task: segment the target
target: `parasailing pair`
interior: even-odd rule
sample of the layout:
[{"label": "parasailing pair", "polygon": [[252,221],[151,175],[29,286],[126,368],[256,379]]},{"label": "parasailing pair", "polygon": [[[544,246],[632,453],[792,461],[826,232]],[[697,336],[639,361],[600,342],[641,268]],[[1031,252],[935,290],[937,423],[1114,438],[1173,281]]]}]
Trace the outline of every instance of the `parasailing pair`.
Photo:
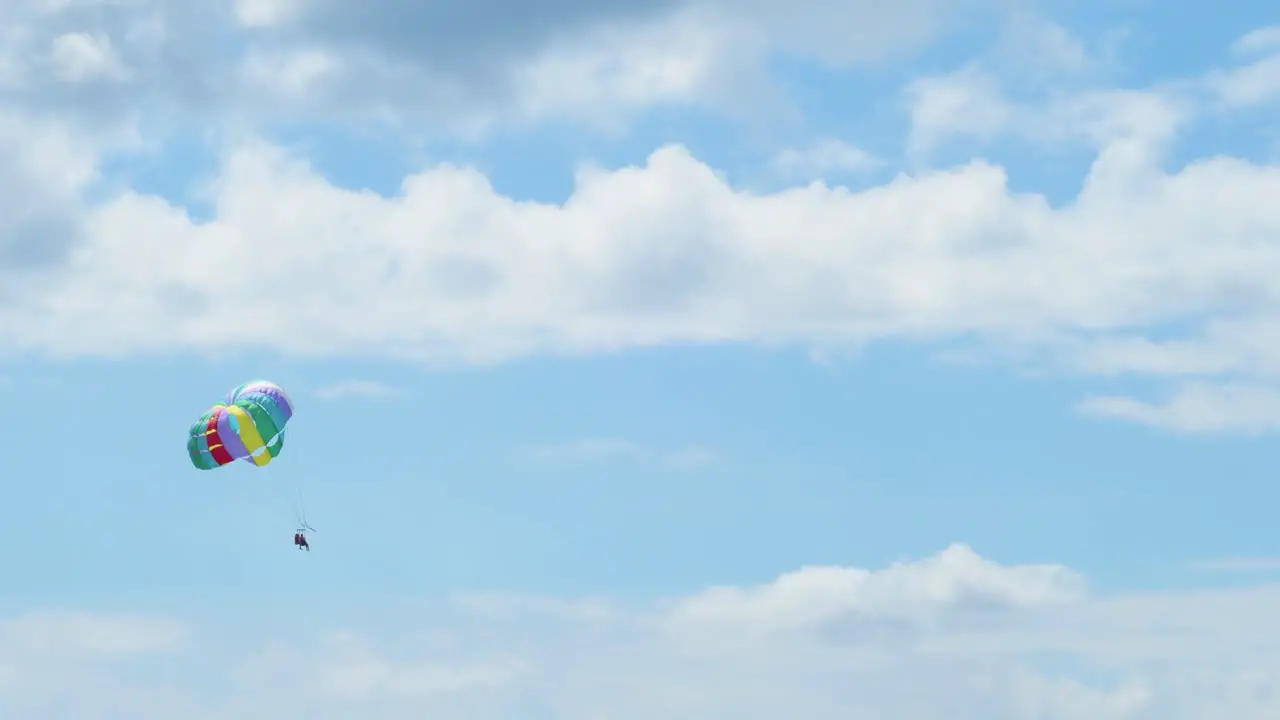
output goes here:
[{"label": "parasailing pair", "polygon": [[[256,380],[238,386],[228,393],[223,403],[215,404],[191,425],[187,445],[191,462],[197,469],[211,470],[226,466],[238,460],[250,463],[261,468],[271,463],[282,451],[287,424],[294,414],[294,405],[285,391],[273,382]],[[307,524],[304,508],[294,508],[298,523],[293,542],[300,549],[311,550],[305,532],[315,530]]]}]

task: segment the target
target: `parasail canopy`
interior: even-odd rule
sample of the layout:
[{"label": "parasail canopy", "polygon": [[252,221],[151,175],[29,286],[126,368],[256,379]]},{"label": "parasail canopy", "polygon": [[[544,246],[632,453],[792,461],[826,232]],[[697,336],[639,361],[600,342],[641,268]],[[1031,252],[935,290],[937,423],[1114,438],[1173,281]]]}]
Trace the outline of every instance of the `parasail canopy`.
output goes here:
[{"label": "parasail canopy", "polygon": [[283,389],[263,379],[240,385],[227,394],[225,403],[214,405],[191,426],[187,446],[192,463],[198,469],[211,470],[241,459],[264,468],[282,451],[285,426],[293,414],[293,404]]}]

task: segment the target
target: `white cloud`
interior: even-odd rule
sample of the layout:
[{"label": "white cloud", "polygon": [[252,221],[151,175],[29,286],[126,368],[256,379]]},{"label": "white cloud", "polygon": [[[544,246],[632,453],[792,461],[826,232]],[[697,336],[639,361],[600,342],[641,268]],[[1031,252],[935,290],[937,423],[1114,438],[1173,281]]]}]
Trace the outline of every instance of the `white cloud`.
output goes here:
[{"label": "white cloud", "polygon": [[949,141],[964,140],[987,143],[998,138],[1013,137],[1032,141],[1054,151],[1084,143],[1091,148],[1103,151],[1125,139],[1144,154],[1156,153],[1190,123],[1214,114],[1248,111],[1280,98],[1280,48],[1269,47],[1271,29],[1265,28],[1246,35],[1233,46],[1235,64],[1209,69],[1195,76],[1163,78],[1143,90],[1121,89],[1103,84],[1117,65],[1117,46],[1124,34],[1111,33],[1098,42],[1087,44],[1067,28],[1032,15],[1014,13],[996,47],[954,71],[917,79],[906,87],[905,100],[912,124],[907,150],[922,156]]},{"label": "white cloud", "polygon": [[129,72],[115,52],[109,37],[92,35],[82,32],[62,34],[53,40],[51,51],[51,55],[57,77],[64,82],[79,83],[100,79],[115,81],[122,81],[128,78]]},{"label": "white cloud", "polygon": [[1256,29],[1247,33],[1236,41],[1232,47],[1233,52],[1240,55],[1256,55],[1280,50],[1280,26],[1270,26]]},{"label": "white cloud", "polygon": [[1155,167],[1170,143],[1195,116],[1193,109],[1204,103],[1170,87],[1159,86],[1143,90],[1093,88],[1071,91],[1048,91],[1042,99],[1015,102],[1007,97],[1002,77],[980,62],[973,62],[954,72],[916,79],[905,89],[906,101],[912,122],[907,145],[908,153],[922,157],[951,141],[963,140],[985,145],[999,138],[1015,137],[1057,150],[1083,146],[1111,156],[1109,164],[1131,170]]},{"label": "white cloud", "polygon": [[829,138],[817,140],[803,149],[785,149],[777,155],[774,162],[777,168],[783,173],[790,176],[799,175],[821,178],[831,173],[859,172],[881,167],[884,162],[862,149],[843,141]]},{"label": "white cloud", "polygon": [[334,399],[347,397],[380,398],[396,395],[396,390],[390,386],[376,381],[352,379],[339,382],[318,389],[315,394],[324,399]]},{"label": "white cloud", "polygon": [[188,663],[198,652],[191,643],[192,633],[186,624],[170,619],[139,616],[44,610],[9,618],[0,617],[0,716],[36,720],[52,720],[59,717],[108,718],[111,712],[126,713],[132,717],[164,717],[165,705],[156,701],[167,693],[156,682],[138,681],[139,673],[154,672],[158,663]]},{"label": "white cloud", "polygon": [[1280,98],[1280,47],[1265,48],[1271,51],[1264,54],[1261,38],[1252,39],[1247,35],[1241,42],[1249,41],[1253,51],[1262,55],[1243,65],[1211,73],[1203,81],[1210,91],[1218,96],[1228,109],[1251,108],[1274,102]]},{"label": "white cloud", "polygon": [[242,68],[243,78],[249,92],[273,97],[278,102],[296,102],[310,98],[326,82],[344,69],[341,59],[324,51],[309,49],[291,53],[267,52],[257,52],[246,57]]},{"label": "white cloud", "polygon": [[189,628],[174,621],[136,616],[102,616],[76,612],[38,612],[0,622],[0,643],[8,652],[18,652],[33,656],[99,656],[108,658],[182,650],[189,638]]},{"label": "white cloud", "polygon": [[652,105],[708,106],[729,104],[731,95],[742,91],[743,86],[757,82],[746,73],[754,69],[750,53],[755,49],[736,33],[737,24],[694,11],[662,17],[650,23],[604,27],[552,48],[514,71],[517,90],[513,103],[517,116],[534,121],[567,114],[615,130],[636,111]]},{"label": "white cloud", "polygon": [[[308,636],[277,629],[269,642],[244,625],[243,615],[210,621],[206,634],[219,640],[186,647],[161,667],[118,663],[89,666],[70,658],[40,667],[45,684],[7,684],[7,675],[35,662],[22,646],[5,645],[0,665],[0,711],[32,720],[72,716],[89,720],[118,716],[123,707],[137,720],[177,717],[322,720],[357,717],[495,720],[533,715],[568,720],[592,718],[719,717],[758,720],[797,716],[818,720],[857,717],[951,718],[958,715],[1006,720],[1204,720],[1270,720],[1280,714],[1280,621],[1274,612],[1280,585],[1105,597],[1085,593],[1080,575],[1058,564],[1002,565],[958,544],[937,556],[876,570],[844,567],[802,569],[755,588],[715,588],[647,605],[499,596],[478,603],[471,597],[447,607],[417,603],[398,612],[371,608],[297,610]],[[74,698],[66,694],[73,678],[81,683]],[[264,608],[261,622],[275,616]]]},{"label": "white cloud", "polygon": [[1242,286],[1234,303],[1238,309],[1232,316],[1206,321],[1200,331],[1179,339],[1157,340],[1127,335],[1105,338],[1073,350],[1072,362],[1079,368],[1088,372],[1116,375],[1130,373],[1170,376],[1250,376],[1272,379],[1280,376],[1280,324],[1263,312],[1250,314],[1250,306],[1269,307],[1272,301],[1269,288]]},{"label": "white cloud", "polygon": [[949,74],[917,79],[908,86],[906,93],[911,115],[911,133],[908,143],[908,152],[912,154],[925,154],[934,149],[942,140],[957,137],[971,137],[981,140],[989,140],[1004,132],[1011,121],[1013,109],[1002,95],[997,79],[975,65],[970,65]]},{"label": "white cloud", "polygon": [[1150,704],[1152,696],[1146,684],[1139,681],[1129,681],[1111,691],[1098,691],[1079,681],[1068,678],[1050,678],[1030,673],[1016,675],[1011,681],[1012,707],[1014,712],[1024,717],[1068,720],[1072,718],[1096,718],[1100,720],[1122,720],[1139,716]]},{"label": "white cloud", "polygon": [[1073,33],[1062,25],[1032,15],[1020,15],[1013,18],[1006,26],[995,51],[996,55],[1002,59],[1007,72],[1032,75],[1041,79],[1076,76],[1091,71],[1098,62],[1081,40]]},{"label": "white cloud", "polygon": [[[397,663],[380,656],[367,640],[350,632],[329,634],[324,642],[328,650],[314,666],[327,694],[350,700],[365,701],[383,696],[426,699],[436,696],[501,689],[520,679],[530,668],[517,657],[498,657],[457,663],[409,661]],[[294,656],[288,663],[306,668],[314,662],[302,656]],[[305,676],[295,679],[305,681]]]},{"label": "white cloud", "polygon": [[787,631],[808,627],[820,627],[844,618],[908,620],[914,622],[934,621],[938,612],[967,606],[1011,608],[1038,607],[1075,601],[1084,595],[1083,579],[1060,566],[1048,565],[1006,568],[980,557],[967,545],[956,544],[933,558],[914,563],[900,563],[880,571],[835,567],[809,567],[782,576],[760,588],[715,588],[677,603],[672,614],[680,624],[730,626],[733,633]]},{"label": "white cloud", "polygon": [[296,19],[305,9],[304,0],[234,0],[233,8],[236,19],[240,24],[248,27],[263,28],[283,25]]},{"label": "white cloud", "polygon": [[1247,384],[1219,385],[1193,383],[1181,388],[1168,401],[1154,403],[1127,397],[1105,396],[1088,398],[1080,404],[1080,409],[1089,414],[1128,420],[1183,433],[1271,433],[1280,430],[1280,390],[1272,386]]}]

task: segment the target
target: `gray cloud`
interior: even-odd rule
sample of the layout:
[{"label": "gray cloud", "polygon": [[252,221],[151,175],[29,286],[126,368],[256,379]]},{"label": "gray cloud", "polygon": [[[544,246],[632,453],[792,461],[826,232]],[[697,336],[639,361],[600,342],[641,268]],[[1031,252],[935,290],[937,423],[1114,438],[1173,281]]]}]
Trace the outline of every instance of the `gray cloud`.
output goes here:
[{"label": "gray cloud", "polygon": [[[767,0],[731,12],[713,0],[555,0],[531,4],[501,0],[363,3],[352,0],[260,0],[239,4],[222,0],[65,0],[17,0],[0,7],[0,265],[23,272],[63,260],[84,236],[84,197],[97,180],[96,171],[113,155],[152,148],[174,131],[232,134],[272,121],[432,120],[454,129],[484,128],[496,120],[522,122],[562,114],[609,115],[613,108],[636,109],[655,102],[696,103],[724,95],[764,45],[754,30],[776,21],[780,4]],[[705,252],[668,251],[643,258],[663,279],[677,269],[693,284],[713,258]],[[474,262],[461,289],[482,295],[498,281],[492,268]],[[657,288],[651,279],[635,287],[636,303],[673,302],[681,288]],[[918,33],[900,27],[905,10],[889,23],[912,42]],[[682,76],[654,76],[651,67],[681,68]],[[826,0],[805,0],[806,14]],[[856,13],[844,19],[866,24]],[[60,169],[74,166],[73,178]]]},{"label": "gray cloud", "polygon": [[83,228],[79,218],[60,209],[45,208],[17,216],[0,217],[0,267],[22,270],[54,264],[66,259],[70,250],[82,236]]},{"label": "gray cloud", "polygon": [[[911,0],[886,11],[882,3],[823,0],[728,2],[721,0],[556,0],[524,4],[507,0],[425,3],[402,0],[375,4],[330,0],[300,3],[295,0],[243,0],[240,20],[246,25],[248,91],[255,107],[286,115],[317,111],[348,118],[427,118],[469,127],[498,118],[518,121],[541,115],[543,101],[531,95],[558,96],[566,111],[584,113],[590,104],[610,104],[607,94],[652,95],[651,102],[704,103],[736,108],[746,87],[758,104],[780,100],[763,91],[766,57],[772,50],[840,66],[877,60],[921,46],[943,32],[951,15],[992,6],[985,0],[967,0],[960,6],[935,0]],[[697,74],[680,93],[662,87],[662,74],[692,70]],[[603,92],[590,102],[568,101],[575,87]]]},{"label": "gray cloud", "polygon": [[296,20],[283,28],[267,32],[303,43],[318,42],[358,53],[372,53],[396,59],[423,63],[446,72],[465,76],[486,75],[509,62],[531,56],[557,40],[563,40],[598,24],[632,22],[651,18],[685,4],[685,0],[544,0],[540,2],[522,2],[518,0],[476,0],[445,2],[422,2],[418,0],[389,0],[377,3],[353,2],[349,0],[318,0],[307,3]]},{"label": "gray cloud", "polygon": [[10,31],[0,42],[0,56],[8,57],[13,82],[0,86],[0,102],[34,114],[53,113],[100,123],[105,117],[115,121],[145,113],[153,122],[178,109],[207,112],[214,102],[226,102],[235,55],[226,49],[229,17],[219,4],[203,0],[179,3],[162,0],[138,0],[117,2],[13,3],[0,10],[0,20]]}]

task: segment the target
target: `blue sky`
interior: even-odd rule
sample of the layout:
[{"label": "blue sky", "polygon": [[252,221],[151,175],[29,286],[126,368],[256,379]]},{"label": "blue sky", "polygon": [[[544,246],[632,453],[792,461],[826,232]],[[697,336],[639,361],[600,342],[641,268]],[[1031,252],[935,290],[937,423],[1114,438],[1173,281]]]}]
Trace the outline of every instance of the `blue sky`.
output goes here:
[{"label": "blue sky", "polygon": [[[448,5],[140,0],[131,4],[21,2],[1,12],[0,97],[0,393],[6,495],[0,528],[0,712],[7,718],[804,718],[1054,718],[1276,718],[1280,536],[1275,533],[1280,416],[1279,172],[1280,30],[1261,1],[1220,13],[1189,5],[909,1],[890,12],[872,3],[793,0]],[[195,471],[184,454],[187,426],[234,386],[258,377],[284,385],[298,405],[284,454],[268,467]],[[289,544],[299,497],[316,532],[306,556]]]}]

